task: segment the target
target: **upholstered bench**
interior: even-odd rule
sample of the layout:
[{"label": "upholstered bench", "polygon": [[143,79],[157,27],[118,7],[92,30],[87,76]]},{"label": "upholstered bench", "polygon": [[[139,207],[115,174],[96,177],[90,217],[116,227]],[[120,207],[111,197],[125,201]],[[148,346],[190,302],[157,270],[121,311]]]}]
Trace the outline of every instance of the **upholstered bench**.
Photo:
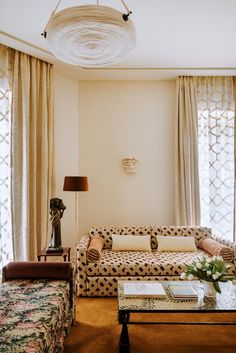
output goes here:
[{"label": "upholstered bench", "polygon": [[75,316],[74,295],[74,271],[70,263],[61,263],[13,262],[3,268],[3,282],[0,286],[0,352],[5,353],[22,353],[26,352],[37,353],[47,352],[54,353],[58,353],[63,351],[65,337],[68,333]]},{"label": "upholstered bench", "polygon": [[[203,227],[187,227],[165,226],[113,226],[109,227],[92,227],[87,235],[83,236],[80,241],[77,248],[77,295],[82,296],[117,296],[117,283],[118,279],[125,280],[144,280],[179,280],[181,274],[185,268],[185,264],[188,264],[202,255],[211,256],[198,246],[201,240],[207,238],[214,238],[212,234],[211,229]],[[135,236],[140,235],[150,235],[151,251],[112,251],[112,234],[129,235]],[[197,248],[195,252],[181,251],[158,251],[157,246],[157,236],[179,236],[186,237],[190,236],[194,237],[195,243]],[[100,260],[96,262],[90,262],[87,258],[87,251],[91,240],[94,235],[98,235],[104,239],[104,243]],[[217,237],[217,241],[231,248],[234,255],[231,261],[232,266],[231,272],[235,273],[235,244]]]}]

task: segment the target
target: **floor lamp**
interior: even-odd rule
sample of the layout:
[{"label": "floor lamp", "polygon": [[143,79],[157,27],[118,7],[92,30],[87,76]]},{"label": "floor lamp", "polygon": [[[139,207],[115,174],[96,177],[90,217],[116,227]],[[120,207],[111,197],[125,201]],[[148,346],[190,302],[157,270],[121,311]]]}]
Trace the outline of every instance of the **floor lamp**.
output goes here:
[{"label": "floor lamp", "polygon": [[75,221],[76,241],[76,248],[78,244],[78,192],[84,191],[88,191],[88,178],[85,176],[65,176],[64,181],[63,191],[71,191],[75,193]]}]

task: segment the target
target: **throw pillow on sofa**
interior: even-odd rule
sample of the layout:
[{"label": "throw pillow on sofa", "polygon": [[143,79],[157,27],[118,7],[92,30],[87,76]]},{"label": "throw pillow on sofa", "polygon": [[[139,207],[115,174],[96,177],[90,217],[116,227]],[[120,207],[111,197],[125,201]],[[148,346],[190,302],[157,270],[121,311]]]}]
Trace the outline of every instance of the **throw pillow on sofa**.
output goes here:
[{"label": "throw pillow on sofa", "polygon": [[119,235],[113,234],[112,237],[112,251],[151,251],[150,239],[150,235]]},{"label": "throw pillow on sofa", "polygon": [[157,251],[164,252],[164,251],[173,252],[196,252],[197,250],[195,242],[195,238],[192,236],[182,237],[184,236],[167,236],[157,235],[157,238],[156,236],[158,246],[157,247]]},{"label": "throw pillow on sofa", "polygon": [[233,259],[233,249],[214,240],[210,238],[204,238],[206,239],[201,239],[201,241],[199,243],[199,247],[207,252],[213,256],[221,256],[225,262],[231,262]]},{"label": "throw pillow on sofa", "polygon": [[89,245],[87,251],[87,260],[90,262],[97,262],[100,260],[104,243],[104,239],[98,235],[94,235],[96,236],[91,237]]}]

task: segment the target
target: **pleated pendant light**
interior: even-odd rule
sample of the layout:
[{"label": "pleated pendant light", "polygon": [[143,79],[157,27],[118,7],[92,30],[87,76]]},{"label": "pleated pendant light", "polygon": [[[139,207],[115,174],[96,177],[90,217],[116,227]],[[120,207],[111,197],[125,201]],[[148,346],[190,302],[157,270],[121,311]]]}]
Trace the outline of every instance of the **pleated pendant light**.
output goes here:
[{"label": "pleated pendant light", "polygon": [[61,0],[59,1],[48,22],[43,34],[47,41],[51,52],[59,59],[67,63],[90,68],[107,66],[118,62],[125,58],[131,50],[135,48],[136,36],[135,27],[133,23],[129,18],[130,12],[123,0],[120,0],[127,10],[127,14],[123,14],[115,9],[111,7],[99,5],[88,5],[66,8],[58,12],[56,12]]}]

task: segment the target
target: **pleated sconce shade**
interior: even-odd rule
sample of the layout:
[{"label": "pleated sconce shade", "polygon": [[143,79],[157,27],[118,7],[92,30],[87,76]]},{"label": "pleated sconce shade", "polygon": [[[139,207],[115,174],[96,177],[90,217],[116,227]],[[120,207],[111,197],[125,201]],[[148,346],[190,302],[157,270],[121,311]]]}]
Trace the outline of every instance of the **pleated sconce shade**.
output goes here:
[{"label": "pleated sconce shade", "polygon": [[85,176],[65,176],[64,181],[63,191],[75,191],[73,192],[80,191],[88,191],[88,178]]}]

